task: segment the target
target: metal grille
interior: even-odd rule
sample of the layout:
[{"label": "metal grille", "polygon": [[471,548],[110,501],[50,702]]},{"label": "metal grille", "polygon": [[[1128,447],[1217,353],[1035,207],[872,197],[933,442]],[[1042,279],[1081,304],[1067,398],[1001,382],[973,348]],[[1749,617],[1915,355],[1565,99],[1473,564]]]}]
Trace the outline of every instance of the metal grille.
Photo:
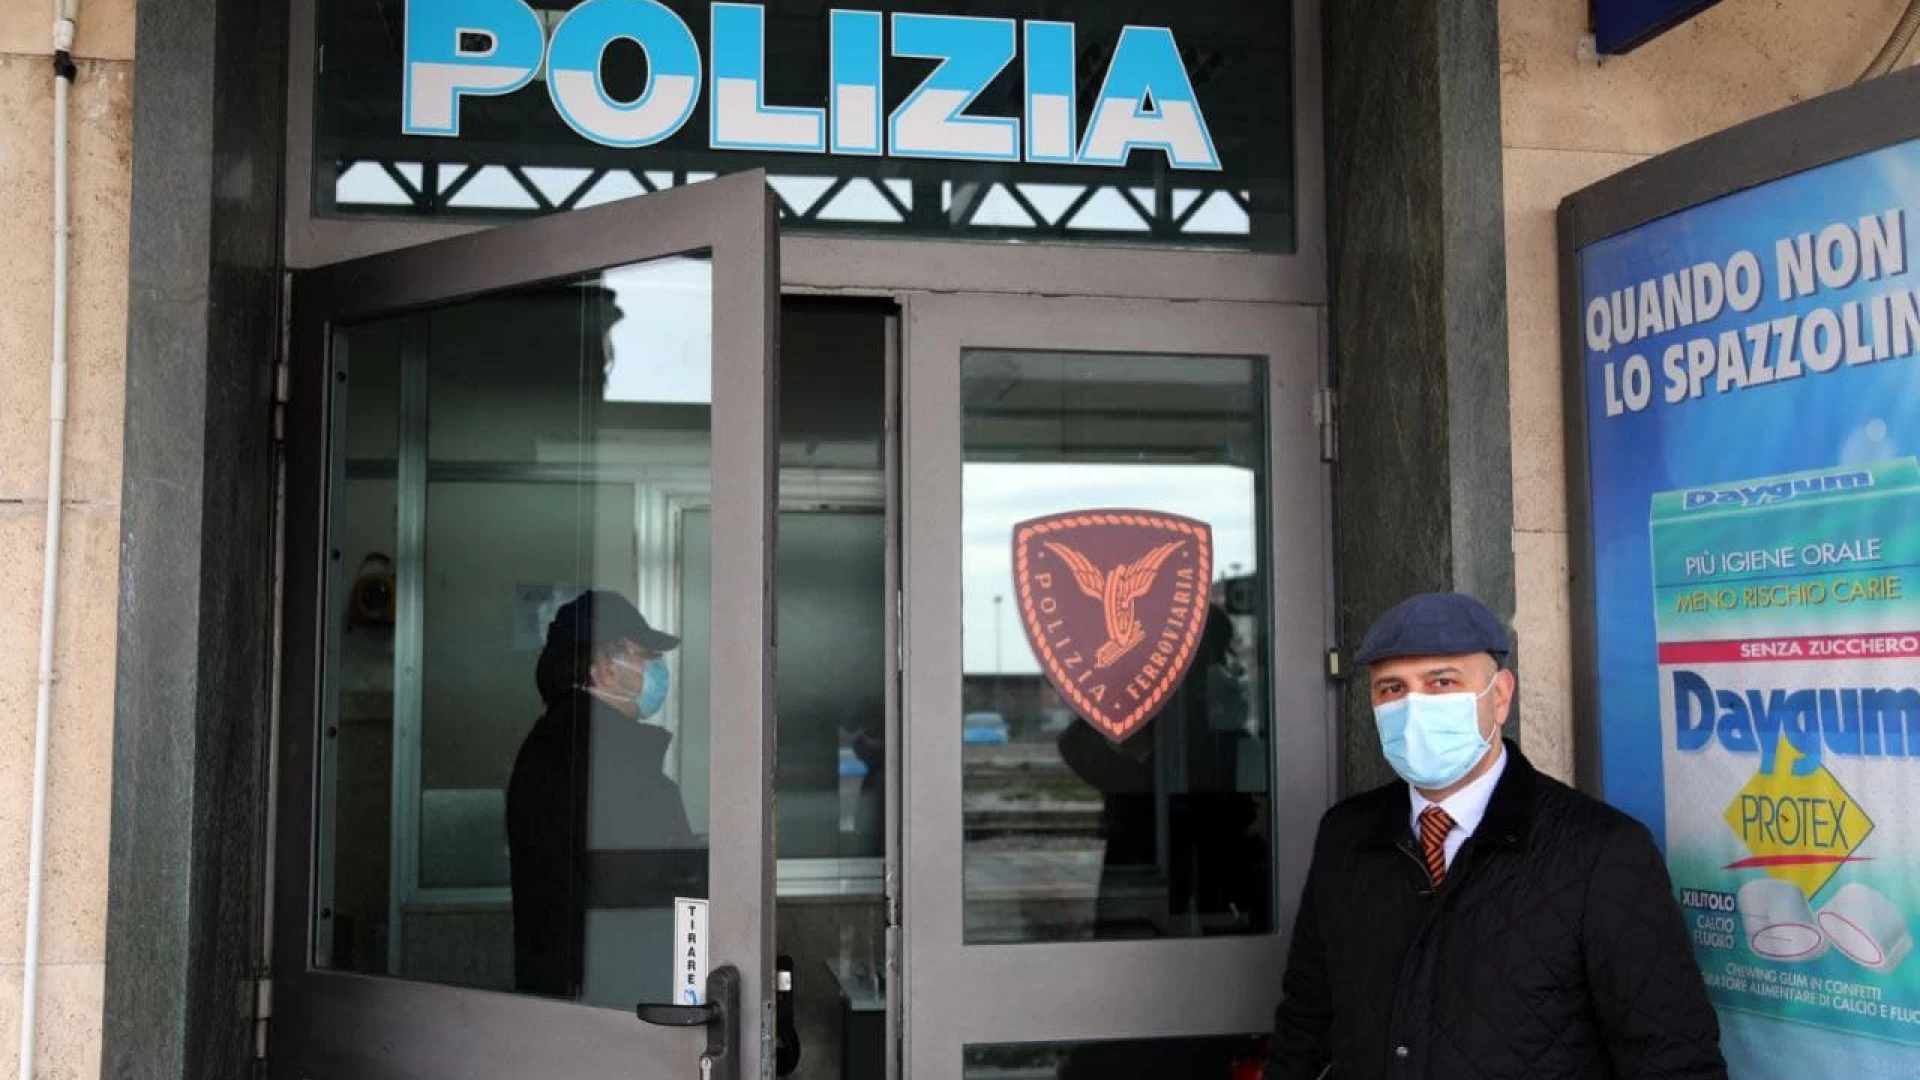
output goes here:
[{"label": "metal grille", "polygon": [[[1191,186],[1041,181],[959,181],[816,174],[771,176],[783,225],[800,230],[882,232],[905,229],[1063,238],[1129,237],[1224,242],[1243,240],[1251,233],[1251,197],[1249,191]],[[710,179],[712,171],[532,166],[474,163],[362,160],[342,162],[332,191],[337,213],[422,217],[515,217],[571,210]]]}]

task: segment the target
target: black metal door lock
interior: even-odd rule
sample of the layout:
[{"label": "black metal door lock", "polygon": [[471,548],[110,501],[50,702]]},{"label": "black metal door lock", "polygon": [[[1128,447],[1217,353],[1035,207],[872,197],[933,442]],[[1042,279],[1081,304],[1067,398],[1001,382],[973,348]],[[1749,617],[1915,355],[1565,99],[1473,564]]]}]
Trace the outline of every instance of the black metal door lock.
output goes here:
[{"label": "black metal door lock", "polygon": [[668,1027],[705,1027],[707,1034],[707,1045],[699,1063],[701,1080],[740,1080],[740,975],[733,966],[722,966],[710,972],[707,983],[706,1003],[700,1005],[642,1004],[637,1007],[638,1019],[649,1024]]},{"label": "black metal door lock", "polygon": [[776,1062],[775,1075],[780,1077],[791,1076],[798,1067],[802,1054],[801,1040],[798,1033],[794,1005],[794,965],[790,956],[781,955],[776,958]]}]

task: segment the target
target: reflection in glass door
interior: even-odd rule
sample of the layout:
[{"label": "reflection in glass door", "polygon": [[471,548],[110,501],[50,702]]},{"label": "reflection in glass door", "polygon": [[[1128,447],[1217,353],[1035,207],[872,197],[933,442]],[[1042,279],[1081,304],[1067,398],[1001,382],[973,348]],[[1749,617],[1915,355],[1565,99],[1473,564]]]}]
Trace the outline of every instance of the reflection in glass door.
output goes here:
[{"label": "reflection in glass door", "polygon": [[[690,610],[678,564],[712,565],[704,534],[692,551],[683,536],[642,517],[671,493],[711,506],[709,261],[671,257],[566,283],[348,326],[337,332],[335,368],[349,377],[337,399],[341,478],[331,526],[354,573],[330,634],[332,737],[323,744],[320,884],[314,964],[327,969],[568,998],[615,1008],[675,996],[671,909],[674,898],[706,896],[708,695],[699,680],[676,679],[689,622],[705,650],[711,591],[704,582]],[[634,666],[657,700],[634,701]]]},{"label": "reflection in glass door", "polygon": [[[968,944],[1261,934],[1271,932],[1270,721],[1263,656],[1268,652],[1264,361],[1258,358],[966,349],[960,354],[963,427],[962,729],[966,934]],[[1151,533],[1110,567],[1082,558],[1071,524],[1034,547],[1032,575],[1059,587],[1027,589],[1015,573],[1014,529],[1023,521],[1104,508],[1144,508],[1208,524],[1210,582],[1181,582],[1196,551],[1185,541],[1158,566],[1128,567],[1160,546]],[[1146,702],[1143,687],[1159,674],[1153,658],[1185,651],[1185,670],[1144,725],[1116,741],[1084,712],[1106,701]],[[1055,688],[1029,635],[1038,629],[1065,669],[1078,703]],[[1142,622],[1158,585],[1175,633],[1146,635]],[[1141,594],[1108,617],[1108,581],[1137,576]],[[1141,639],[1123,649],[1128,619]]]},{"label": "reflection in glass door", "polygon": [[907,811],[907,1070],[917,1078],[1226,1076],[1271,1020],[1286,931],[1308,853],[1300,841],[1329,800],[1331,699],[1319,667],[1328,636],[1326,479],[1310,408],[1320,369],[1313,311],[1280,307],[918,296],[910,307],[906,399]]},{"label": "reflection in glass door", "polygon": [[[772,997],[771,718],[773,507],[775,234],[764,177],[747,175],[302,273],[294,283],[285,685],[277,773],[273,1020],[267,1044],[270,1073],[290,1077],[603,1077],[701,1072],[704,1052],[717,1077],[757,1074]],[[691,942],[677,920],[706,904]],[[709,527],[685,527],[691,505]],[[708,969],[739,978],[709,986]]]}]

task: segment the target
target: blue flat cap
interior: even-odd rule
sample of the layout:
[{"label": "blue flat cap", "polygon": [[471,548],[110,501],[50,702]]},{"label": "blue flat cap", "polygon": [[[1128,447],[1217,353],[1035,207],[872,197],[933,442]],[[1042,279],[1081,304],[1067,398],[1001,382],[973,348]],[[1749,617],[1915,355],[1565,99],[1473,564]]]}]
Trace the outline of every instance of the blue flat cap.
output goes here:
[{"label": "blue flat cap", "polygon": [[1354,658],[1360,664],[1369,665],[1382,660],[1413,656],[1449,656],[1489,653],[1502,662],[1511,650],[1511,639],[1499,618],[1478,600],[1460,593],[1432,593],[1413,596],[1385,612],[1368,629]]}]

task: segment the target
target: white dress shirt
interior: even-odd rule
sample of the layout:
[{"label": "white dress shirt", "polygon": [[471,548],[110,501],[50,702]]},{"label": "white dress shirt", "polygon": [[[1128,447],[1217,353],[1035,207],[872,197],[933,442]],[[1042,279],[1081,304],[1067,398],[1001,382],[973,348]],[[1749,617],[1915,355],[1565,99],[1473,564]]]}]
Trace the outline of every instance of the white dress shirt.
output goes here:
[{"label": "white dress shirt", "polygon": [[1465,842],[1476,830],[1484,817],[1492,794],[1507,764],[1504,743],[1499,743],[1496,763],[1481,776],[1437,804],[1428,799],[1417,789],[1410,786],[1412,835],[1420,836],[1419,815],[1429,806],[1438,805],[1454,820],[1455,826],[1444,841],[1445,863],[1450,870],[1457,853]]}]

